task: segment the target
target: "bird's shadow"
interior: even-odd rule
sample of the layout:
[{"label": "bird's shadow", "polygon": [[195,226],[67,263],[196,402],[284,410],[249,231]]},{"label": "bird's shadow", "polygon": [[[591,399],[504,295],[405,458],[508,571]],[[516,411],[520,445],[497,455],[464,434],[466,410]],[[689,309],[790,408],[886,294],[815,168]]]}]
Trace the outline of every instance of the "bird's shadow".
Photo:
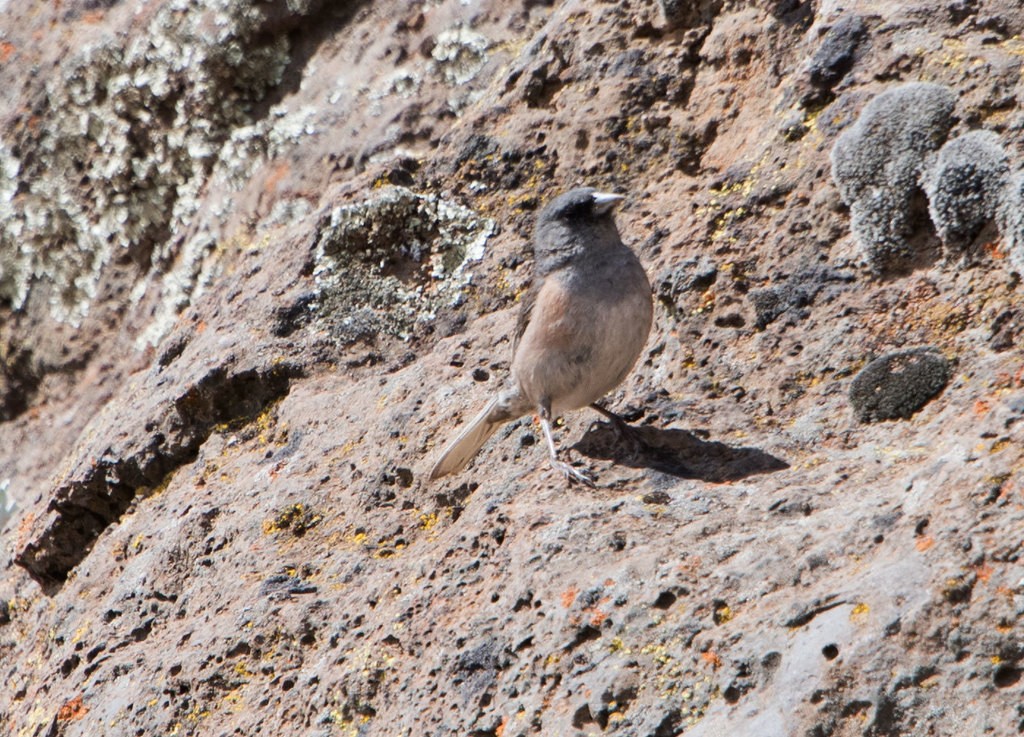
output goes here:
[{"label": "bird's shadow", "polygon": [[736,481],[755,475],[775,472],[790,468],[787,462],[760,449],[751,447],[734,447],[721,442],[704,440],[683,429],[661,429],[649,426],[629,426],[632,438],[622,438],[611,424],[596,421],[573,447],[580,453],[592,458],[610,460],[618,464],[636,468],[647,468],[681,478],[696,479],[716,483]]}]

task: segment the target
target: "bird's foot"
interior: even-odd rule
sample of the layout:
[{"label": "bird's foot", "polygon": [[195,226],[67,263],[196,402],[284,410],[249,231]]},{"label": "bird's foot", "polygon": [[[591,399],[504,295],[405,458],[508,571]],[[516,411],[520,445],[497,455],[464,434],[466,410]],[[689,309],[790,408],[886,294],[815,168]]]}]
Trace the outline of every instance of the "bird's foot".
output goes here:
[{"label": "bird's foot", "polygon": [[595,488],[596,484],[596,480],[591,471],[578,469],[568,463],[553,459],[551,462],[553,467],[563,475],[569,484],[576,482],[580,483],[591,488]]}]

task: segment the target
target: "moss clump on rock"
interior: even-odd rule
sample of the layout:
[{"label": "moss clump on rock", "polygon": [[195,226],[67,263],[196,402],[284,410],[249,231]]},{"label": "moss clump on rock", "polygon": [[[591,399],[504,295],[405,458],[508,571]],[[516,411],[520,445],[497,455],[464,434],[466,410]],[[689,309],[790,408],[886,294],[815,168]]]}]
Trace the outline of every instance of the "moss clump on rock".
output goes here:
[{"label": "moss clump on rock", "polygon": [[855,377],[849,391],[850,401],[858,421],[867,422],[902,419],[908,419],[942,391],[948,382],[951,374],[951,363],[937,349],[930,347],[920,347],[887,353],[869,363]]},{"label": "moss clump on rock", "polygon": [[[909,267],[915,254],[914,243],[921,224],[929,217],[948,258],[976,248],[980,240],[998,235],[1012,268],[1024,272],[1024,177],[994,132],[982,130],[969,131],[942,145],[952,126],[956,96],[948,87],[916,82],[889,90],[870,100],[854,125],[839,137],[831,153],[832,175],[843,200],[851,209],[851,229],[861,245],[869,268],[878,275]],[[922,205],[927,198],[927,216]]]},{"label": "moss clump on rock", "polygon": [[876,274],[904,264],[914,255],[908,239],[914,231],[913,202],[921,190],[919,183],[929,155],[939,149],[953,125],[953,111],[957,97],[949,87],[928,83],[911,83],[880,93],[867,105],[854,125],[840,136],[831,152],[832,174],[843,200],[851,209],[851,228],[864,249],[866,260]]},{"label": "moss clump on rock", "polygon": [[1009,190],[1008,186],[1011,174],[1010,162],[997,134],[979,130],[969,132],[950,141],[940,149],[935,162],[924,178],[924,188],[929,200],[929,213],[938,233],[948,251],[962,250],[970,246],[986,225],[995,218]]}]

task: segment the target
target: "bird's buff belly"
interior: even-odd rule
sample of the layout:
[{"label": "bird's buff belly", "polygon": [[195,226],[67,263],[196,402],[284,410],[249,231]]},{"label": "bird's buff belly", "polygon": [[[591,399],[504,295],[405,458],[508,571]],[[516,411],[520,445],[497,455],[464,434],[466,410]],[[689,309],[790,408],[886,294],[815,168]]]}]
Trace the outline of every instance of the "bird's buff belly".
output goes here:
[{"label": "bird's buff belly", "polygon": [[539,296],[535,311],[537,317],[544,311],[548,320],[532,319],[518,347],[512,367],[512,374],[522,393],[534,408],[548,400],[555,415],[586,406],[596,401],[616,387],[630,371],[643,348],[651,321],[650,299],[636,296],[609,303],[607,297],[591,300],[575,295],[570,300],[564,288],[559,287]]}]

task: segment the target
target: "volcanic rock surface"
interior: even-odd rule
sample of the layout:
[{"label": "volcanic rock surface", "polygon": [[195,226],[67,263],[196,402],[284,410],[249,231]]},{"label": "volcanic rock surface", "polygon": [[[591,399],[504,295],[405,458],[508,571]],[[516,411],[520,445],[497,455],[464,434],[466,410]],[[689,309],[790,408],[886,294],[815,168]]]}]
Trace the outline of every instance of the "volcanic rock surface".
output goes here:
[{"label": "volcanic rock surface", "polygon": [[[785,736],[1008,735],[1024,732],[1024,457],[1023,230],[981,222],[994,207],[976,207],[956,249],[945,248],[930,216],[924,187],[952,200],[959,192],[903,176],[898,229],[914,258],[895,267],[867,256],[832,173],[831,150],[875,97],[911,82],[951,89],[948,141],[978,130],[998,135],[1000,173],[984,180],[1019,190],[1024,124],[1024,9],[1011,0],[666,2],[207,0],[61,0],[0,5],[0,491],[13,506],[0,536],[0,733],[22,737],[106,735],[475,735]],[[531,224],[545,200],[582,183],[627,195],[616,221],[652,277],[656,324],[636,369],[607,402],[636,426],[640,448],[625,447],[599,415],[577,411],[556,428],[564,453],[597,473],[596,489],[569,486],[549,467],[539,431],[528,417],[502,429],[463,473],[431,484],[425,477],[441,446],[502,386],[520,297],[531,281]],[[876,358],[922,345],[949,367],[948,383],[899,419],[860,423],[849,399],[852,379]],[[939,140],[918,147],[913,171],[928,170]]]}]

